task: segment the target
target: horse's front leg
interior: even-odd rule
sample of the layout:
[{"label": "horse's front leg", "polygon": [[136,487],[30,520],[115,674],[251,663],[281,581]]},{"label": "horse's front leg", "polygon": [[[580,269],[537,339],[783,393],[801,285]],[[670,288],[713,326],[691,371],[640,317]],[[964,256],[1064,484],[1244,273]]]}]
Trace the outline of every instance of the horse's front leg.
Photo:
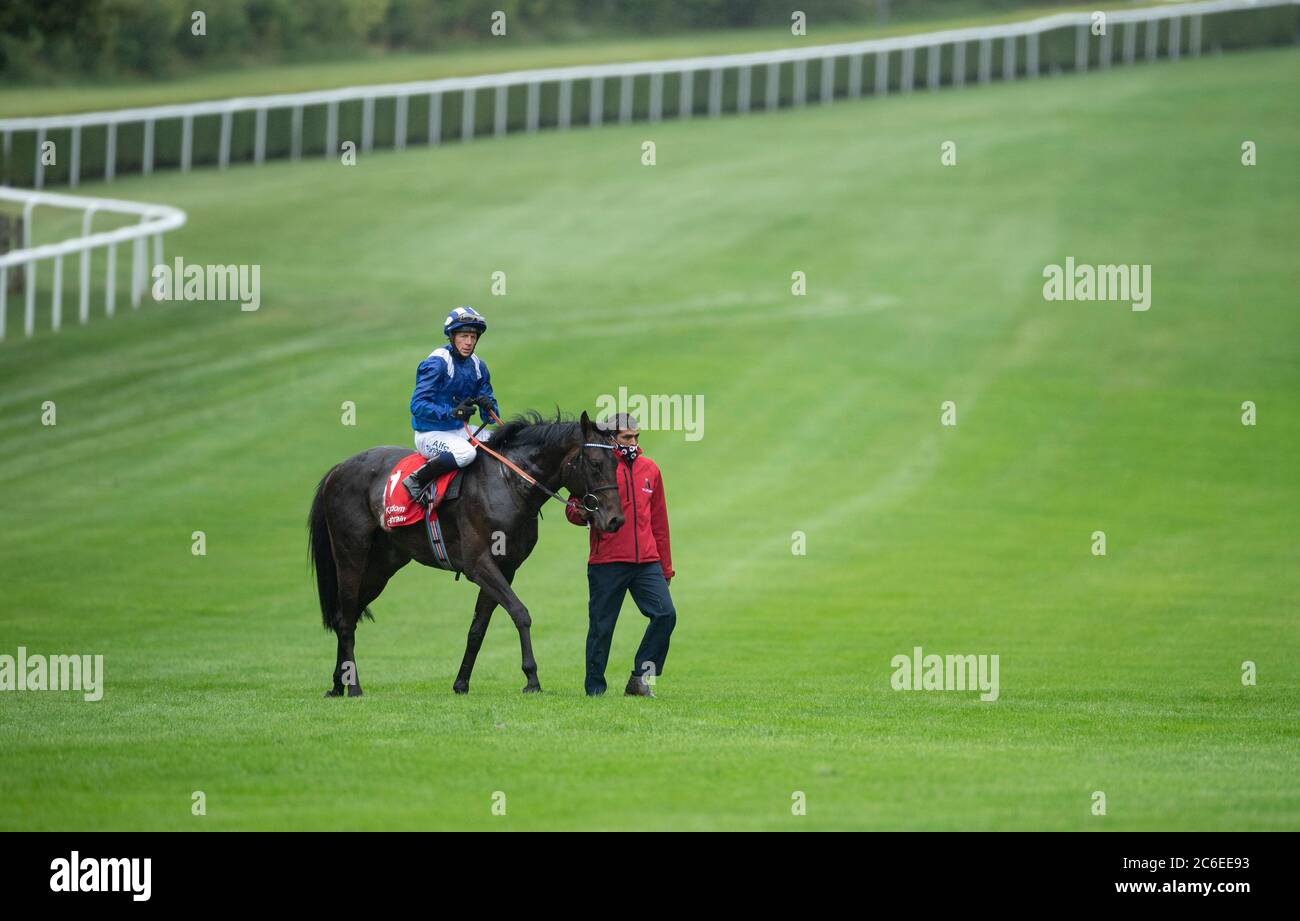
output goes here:
[{"label": "horse's front leg", "polygon": [[474,572],[468,574],[491,599],[502,606],[511,617],[519,633],[521,649],[521,666],[527,680],[522,692],[529,693],[542,691],[537,676],[537,668],[532,649],[530,632],[531,620],[528,610],[513,591],[509,580],[502,572],[493,556],[486,551],[478,557]]},{"label": "horse's front leg", "polygon": [[454,692],[458,694],[468,693],[471,674],[492,614],[498,603],[487,591],[481,588],[479,592],[473,620],[468,634],[465,654],[453,688]]}]

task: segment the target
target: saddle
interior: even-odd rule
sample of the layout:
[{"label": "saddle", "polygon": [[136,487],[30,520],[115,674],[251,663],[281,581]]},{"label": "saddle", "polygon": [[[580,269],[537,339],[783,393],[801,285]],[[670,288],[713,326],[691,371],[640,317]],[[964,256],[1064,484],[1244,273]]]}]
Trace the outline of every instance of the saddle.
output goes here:
[{"label": "saddle", "polygon": [[417,524],[424,522],[435,559],[440,567],[449,570],[453,569],[444,545],[441,526],[438,521],[438,509],[443,503],[458,498],[460,486],[459,469],[442,474],[434,481],[427,507],[415,502],[401,481],[425,463],[427,458],[414,452],[402,458],[390,473],[385,486],[381,525],[385,530]]},{"label": "saddle", "polygon": [[409,475],[424,464],[427,460],[421,454],[413,452],[403,458],[390,472],[385,487],[383,512],[381,526],[388,529],[415,524],[426,518],[436,519],[438,507],[445,501],[454,497],[459,493],[458,482],[453,490],[452,484],[461,470],[453,470],[438,477],[434,482],[427,507],[415,502],[402,481]]}]

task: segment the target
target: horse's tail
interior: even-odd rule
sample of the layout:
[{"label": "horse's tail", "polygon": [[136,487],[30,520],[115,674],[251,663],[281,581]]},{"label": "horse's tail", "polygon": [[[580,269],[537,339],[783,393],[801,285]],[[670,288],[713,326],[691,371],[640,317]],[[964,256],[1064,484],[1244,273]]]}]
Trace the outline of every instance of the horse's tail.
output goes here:
[{"label": "horse's tail", "polygon": [[337,465],[323,477],[315,493],[308,520],[310,561],[315,572],[323,624],[326,630],[336,630],[339,606],[338,574],[326,517],[325,487]]}]

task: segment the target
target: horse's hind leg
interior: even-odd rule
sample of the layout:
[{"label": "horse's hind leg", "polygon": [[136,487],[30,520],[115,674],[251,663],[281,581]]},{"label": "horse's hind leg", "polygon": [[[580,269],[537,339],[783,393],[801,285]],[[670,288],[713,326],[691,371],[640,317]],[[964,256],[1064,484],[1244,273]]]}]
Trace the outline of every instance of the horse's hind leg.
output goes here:
[{"label": "horse's hind leg", "polygon": [[498,603],[485,591],[480,589],[475,607],[474,617],[468,634],[466,649],[459,672],[453,687],[454,692],[458,694],[468,693],[471,674],[492,614]]},{"label": "horse's hind leg", "polygon": [[338,575],[339,609],[335,630],[337,637],[337,656],[332,687],[326,696],[342,696],[345,690],[348,697],[362,696],[355,656],[355,634],[357,624],[366,606],[362,599],[363,587],[370,547],[370,535],[363,538],[353,538],[347,541],[335,541],[334,550]]},{"label": "horse's hind leg", "polygon": [[336,628],[337,640],[337,652],[336,665],[333,675],[333,685],[327,696],[343,696],[345,689],[348,697],[362,696],[355,656],[355,631],[363,609],[359,602],[359,596],[356,587],[344,588],[340,577],[340,609],[339,622]]}]

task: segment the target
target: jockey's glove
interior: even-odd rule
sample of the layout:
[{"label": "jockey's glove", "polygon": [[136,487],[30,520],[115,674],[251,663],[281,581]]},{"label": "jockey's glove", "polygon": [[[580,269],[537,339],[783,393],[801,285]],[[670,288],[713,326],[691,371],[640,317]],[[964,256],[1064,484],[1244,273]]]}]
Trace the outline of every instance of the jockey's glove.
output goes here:
[{"label": "jockey's glove", "polygon": [[463,422],[467,421],[472,414],[475,407],[475,403],[466,399],[460,403],[453,409],[452,414],[453,418]]}]

